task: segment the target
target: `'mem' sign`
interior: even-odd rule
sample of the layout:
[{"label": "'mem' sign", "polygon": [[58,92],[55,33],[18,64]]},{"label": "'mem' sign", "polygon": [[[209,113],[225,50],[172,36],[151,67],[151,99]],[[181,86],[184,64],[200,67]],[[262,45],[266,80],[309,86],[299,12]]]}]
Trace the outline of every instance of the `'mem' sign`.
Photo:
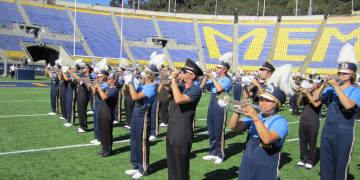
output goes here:
[{"label": "'mem' sign", "polygon": [[[273,61],[304,61],[310,51],[315,40],[318,35],[319,27],[302,27],[299,25],[296,27],[280,27],[278,37],[276,40],[276,44]],[[357,59],[360,59],[360,24],[345,24],[338,24],[334,25],[327,25],[324,29],[313,55],[312,60],[314,62],[322,62],[328,60],[332,60],[337,57],[338,52],[345,43],[349,42],[355,46]],[[254,26],[245,33],[239,35],[235,42],[244,49],[239,50],[239,60],[251,61],[261,60],[261,53],[269,54],[263,51],[269,51],[273,40],[273,32],[269,33],[274,29]],[[209,58],[216,59],[226,52],[220,52],[219,41],[225,41],[230,43],[234,43],[234,36],[232,35],[222,33],[220,29],[209,26],[203,26],[202,28],[206,46],[209,54]],[[239,29],[240,33],[242,28],[240,25]],[[343,26],[349,26],[344,29]]]}]

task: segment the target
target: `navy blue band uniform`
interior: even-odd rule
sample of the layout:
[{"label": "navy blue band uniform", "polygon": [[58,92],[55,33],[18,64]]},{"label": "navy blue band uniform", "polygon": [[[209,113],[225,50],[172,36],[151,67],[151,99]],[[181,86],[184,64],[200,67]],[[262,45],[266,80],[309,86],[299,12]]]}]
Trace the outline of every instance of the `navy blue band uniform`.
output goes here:
[{"label": "navy blue band uniform", "polygon": [[152,84],[146,84],[148,85],[139,86],[137,89],[137,93],[143,92],[146,97],[138,101],[136,101],[132,112],[131,119],[130,140],[131,162],[133,169],[138,170],[142,174],[146,174],[148,169],[149,163],[149,157],[150,151],[149,146],[150,126],[150,122],[149,113],[151,105],[155,99],[156,93],[156,87]]},{"label": "navy blue band uniform", "polygon": [[325,123],[323,127],[321,135],[320,152],[320,172],[322,180],[345,179],[347,174],[347,170],[350,160],[351,152],[353,148],[355,137],[354,131],[355,125],[355,119],[360,106],[360,89],[353,86],[351,86],[343,90],[343,93],[351,100],[357,104],[353,109],[347,110],[343,107],[335,91],[331,86],[325,89],[321,97],[321,101],[326,104],[328,108]]},{"label": "navy blue band uniform", "polygon": [[51,112],[56,113],[60,112],[59,101],[59,79],[56,71],[49,71],[50,77],[50,96]]},{"label": "navy blue band uniform", "polygon": [[[106,87],[107,82],[102,84],[104,84],[102,88],[102,89],[106,94],[108,98],[105,100],[100,100],[100,101],[97,107],[97,115],[99,124],[100,134],[100,139],[102,147],[102,156],[107,156],[111,154],[112,153],[113,135],[113,126],[114,114],[116,105],[116,101],[118,94],[117,95],[118,90],[115,86],[113,87]],[[97,93],[96,96],[100,96]]]},{"label": "navy blue band uniform", "polygon": [[[159,104],[158,93],[157,93],[155,98],[151,106],[150,115],[150,135],[156,137],[159,133]],[[158,83],[154,83],[156,88],[157,90],[158,88]]]},{"label": "navy blue band uniform", "polygon": [[[209,135],[209,139],[210,147],[209,155],[217,156],[218,157],[222,159],[223,159],[225,155],[224,152],[225,141],[224,136],[225,132],[225,128],[224,128],[227,117],[227,114],[225,108],[219,106],[217,97],[219,94],[216,89],[212,81],[209,79],[206,83],[206,88],[210,90],[211,92],[211,97],[207,113],[207,123]],[[231,79],[227,76],[224,76],[224,77],[217,79],[221,86],[222,86],[224,90],[225,91],[221,93],[229,93],[232,87],[232,83]]]},{"label": "navy blue band uniform", "polygon": [[62,116],[63,119],[67,119],[66,104],[66,98],[67,84],[68,82],[64,80],[63,74],[61,72],[61,78],[59,84],[60,105],[61,112]]},{"label": "navy blue band uniform", "polygon": [[299,133],[300,157],[300,161],[304,163],[305,164],[309,164],[314,165],[316,158],[316,150],[317,138],[319,130],[320,121],[319,121],[322,104],[316,107],[310,102],[308,98],[300,96],[299,98],[302,98],[302,102],[303,110],[300,117],[299,129]]},{"label": "navy blue band uniform", "polygon": [[159,104],[159,116],[158,114],[159,123],[161,123],[168,124],[169,114],[169,106],[171,101],[173,97],[172,96],[171,88],[166,86],[167,85],[163,85],[163,86],[160,90],[158,94]]},{"label": "navy blue band uniform", "polygon": [[75,113],[76,95],[76,79],[69,74],[67,77],[71,79],[67,81],[66,92],[66,114],[67,112],[66,119],[69,124],[70,123],[74,124],[75,122]]},{"label": "navy blue band uniform", "polygon": [[259,114],[259,118],[269,130],[275,132],[280,136],[280,140],[274,143],[270,144],[264,144],[259,137],[256,128],[252,119],[248,117],[245,117],[241,120],[246,123],[249,129],[249,139],[247,142],[245,151],[242,158],[241,163],[239,170],[238,180],[257,179],[261,179],[276,180],[280,177],[279,172],[279,168],[281,152],[282,147],[285,141],[286,137],[288,133],[288,124],[287,119],[280,115],[276,114],[266,118]]},{"label": "navy blue band uniform", "polygon": [[[82,81],[81,80],[78,84],[77,91],[77,109],[80,127],[81,128],[84,130],[85,130],[88,128],[87,123],[87,107],[89,103],[91,95],[91,91],[90,89],[86,83]],[[80,78],[84,79],[93,80],[93,77],[89,75],[83,74],[82,75],[81,73]]]},{"label": "navy blue band uniform", "polygon": [[123,93],[122,93],[124,97],[124,104],[125,118],[126,122],[125,122],[127,126],[131,126],[131,117],[134,105],[135,104],[130,95],[129,87],[128,85],[124,85],[123,88]]},{"label": "navy blue band uniform", "polygon": [[190,163],[189,163],[191,147],[192,147],[193,129],[193,120],[195,116],[196,107],[202,95],[202,91],[199,86],[194,85],[187,89],[183,90],[183,94],[187,95],[191,100],[191,102],[186,104],[177,104],[173,100],[171,106],[172,106],[168,123],[168,129],[166,141],[167,158],[168,170],[168,180],[183,180],[190,179],[189,172]]}]

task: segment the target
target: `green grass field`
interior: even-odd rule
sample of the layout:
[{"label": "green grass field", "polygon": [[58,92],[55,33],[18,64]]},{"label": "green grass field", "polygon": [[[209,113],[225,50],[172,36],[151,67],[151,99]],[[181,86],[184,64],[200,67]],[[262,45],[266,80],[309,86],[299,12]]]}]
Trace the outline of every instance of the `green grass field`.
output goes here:
[{"label": "green grass field", "polygon": [[[45,115],[50,111],[49,100],[49,90],[45,88],[0,88],[0,179],[131,179],[123,173],[124,171],[131,168],[130,161],[129,132],[122,127],[116,127],[113,132],[116,143],[112,146],[116,155],[106,158],[101,158],[97,154],[100,150],[100,146],[89,145],[89,141],[93,139],[93,132],[78,134],[75,131],[77,127],[65,128],[62,121],[56,116]],[[202,98],[197,110],[197,117],[194,141],[192,146],[191,171],[191,179],[237,179],[237,172],[245,146],[246,133],[226,132],[226,159],[222,164],[218,165],[202,160],[202,156],[206,155],[209,149],[207,134],[202,132],[206,131],[206,114],[209,96],[205,94]],[[281,164],[281,179],[319,179],[319,162],[311,171],[296,167],[299,157],[298,128],[298,117],[290,115],[288,109],[283,109],[282,114],[289,118],[289,133],[283,150]],[[150,173],[142,179],[167,179],[166,152],[165,142],[166,128],[161,128],[161,132],[157,141],[150,146]],[[360,176],[360,148],[355,146],[352,156],[349,174],[352,179]],[[3,154],[7,152],[58,147],[69,146],[68,148],[13,154]],[[357,127],[357,137],[359,136],[359,127]],[[355,144],[359,144],[359,138],[357,138]]]}]

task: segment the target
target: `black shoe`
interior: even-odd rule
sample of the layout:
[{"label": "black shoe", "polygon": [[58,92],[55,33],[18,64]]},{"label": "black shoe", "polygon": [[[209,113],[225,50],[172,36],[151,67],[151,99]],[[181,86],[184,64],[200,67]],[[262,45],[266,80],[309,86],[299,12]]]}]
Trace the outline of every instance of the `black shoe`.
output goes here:
[{"label": "black shoe", "polygon": [[101,157],[108,157],[112,155],[111,151],[110,153],[103,153],[102,152]]}]

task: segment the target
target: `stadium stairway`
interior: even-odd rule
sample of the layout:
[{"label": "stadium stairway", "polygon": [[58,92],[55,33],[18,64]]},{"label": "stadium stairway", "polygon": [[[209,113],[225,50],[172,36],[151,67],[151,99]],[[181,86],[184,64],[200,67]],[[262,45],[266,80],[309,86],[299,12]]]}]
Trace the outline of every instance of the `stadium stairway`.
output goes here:
[{"label": "stadium stairway", "polygon": [[196,43],[197,48],[198,46],[198,57],[201,65],[204,71],[205,70],[208,68],[205,66],[205,61],[204,54],[202,46],[202,44],[199,32],[198,20],[194,19],[194,28]]},{"label": "stadium stairway", "polygon": [[[239,68],[237,67],[239,67],[238,62],[238,48],[239,44],[234,41],[233,46],[233,51],[232,49],[233,54],[233,57],[232,62],[230,62],[232,66],[231,71],[234,72],[238,72]],[[234,29],[234,36],[233,38],[234,40],[238,39],[239,31],[239,25],[237,22],[236,25],[235,23],[233,27]]]},{"label": "stadium stairway", "polygon": [[272,63],[273,59],[274,59],[275,49],[279,33],[280,23],[278,20],[275,25],[275,30],[273,34],[271,46],[270,47],[270,51],[268,55],[267,60],[270,63]]},{"label": "stadium stairway", "polygon": [[[165,55],[168,61],[169,65],[169,67],[173,68],[175,67],[170,55],[169,54],[168,49],[166,46],[162,48],[163,52]],[[163,38],[163,36],[160,29],[159,25],[155,17],[153,17],[152,20],[154,26],[158,37],[161,38]]]},{"label": "stadium stairway", "polygon": [[32,24],[29,17],[25,11],[22,5],[18,2],[16,2],[18,12],[19,12],[22,17],[24,21],[27,25],[32,25]]},{"label": "stadium stairway", "polygon": [[[304,61],[302,65],[299,70],[300,74],[309,73],[311,72],[306,72],[307,68],[308,70],[308,66],[311,61],[315,51],[319,43],[319,42],[324,30],[328,20],[324,19],[321,24],[319,29],[318,32],[317,36],[312,46],[310,53],[306,56]],[[309,70],[311,71],[310,68]]]},{"label": "stadium stairway", "polygon": [[[75,21],[73,16],[69,9],[69,8],[66,7],[66,11],[69,17],[72,24],[75,24],[75,30],[78,37],[84,37],[78,25],[73,22]],[[91,56],[94,56],[94,54],[90,48],[85,38],[80,41],[86,53]]]},{"label": "stadium stairway", "polygon": [[[111,12],[111,15],[112,21],[116,30],[117,34],[119,37],[120,41],[122,41],[123,49],[123,53],[126,53],[129,60],[130,59],[131,61],[135,61],[135,59],[130,49],[127,41],[125,35],[121,36],[121,27],[116,19],[116,17],[114,13],[115,12]],[[123,54],[119,56],[123,56],[119,58],[125,57],[123,55]]]}]

